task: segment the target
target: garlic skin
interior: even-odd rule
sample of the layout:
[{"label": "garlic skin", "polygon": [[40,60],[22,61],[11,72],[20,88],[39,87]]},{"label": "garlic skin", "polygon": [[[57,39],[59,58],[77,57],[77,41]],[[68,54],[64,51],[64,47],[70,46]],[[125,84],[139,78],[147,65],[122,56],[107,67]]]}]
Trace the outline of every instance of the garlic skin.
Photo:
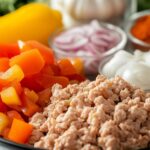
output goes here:
[{"label": "garlic skin", "polygon": [[62,13],[63,19],[64,28],[69,28],[73,26],[80,25],[81,23],[77,21],[70,16],[66,10],[64,6],[64,0],[51,0],[50,5],[51,7],[55,9],[60,11]]},{"label": "garlic skin", "polygon": [[123,12],[125,8],[126,4],[125,0],[64,0],[64,5],[67,11],[70,15],[71,16],[75,19],[80,20],[86,20],[97,19],[101,20],[106,21],[114,17],[122,15]]},{"label": "garlic skin", "polygon": [[133,59],[133,56],[129,53],[123,50],[120,51],[114,55],[114,57],[107,63],[106,63],[102,69],[102,73],[108,77],[109,78],[114,77],[118,69],[119,68],[125,64],[132,59]]}]

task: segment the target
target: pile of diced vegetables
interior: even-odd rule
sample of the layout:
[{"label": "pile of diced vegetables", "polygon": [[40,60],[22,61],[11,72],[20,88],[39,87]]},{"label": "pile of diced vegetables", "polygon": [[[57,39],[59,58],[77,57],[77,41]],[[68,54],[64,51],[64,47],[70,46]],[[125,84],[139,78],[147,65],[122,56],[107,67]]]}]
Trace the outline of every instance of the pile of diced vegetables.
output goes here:
[{"label": "pile of diced vegetables", "polygon": [[58,61],[55,60],[53,52],[51,49],[35,41],[30,41],[26,42],[21,42],[21,44],[0,44],[0,136],[18,143],[26,143],[32,132],[32,126],[27,123],[29,118],[35,113],[41,111],[44,106],[48,104],[50,98],[51,92],[51,88],[55,83],[59,83],[64,87],[69,84],[77,82],[80,82],[84,80],[82,73],[82,62],[78,59],[74,59],[71,63],[71,61],[67,59],[63,59]]}]

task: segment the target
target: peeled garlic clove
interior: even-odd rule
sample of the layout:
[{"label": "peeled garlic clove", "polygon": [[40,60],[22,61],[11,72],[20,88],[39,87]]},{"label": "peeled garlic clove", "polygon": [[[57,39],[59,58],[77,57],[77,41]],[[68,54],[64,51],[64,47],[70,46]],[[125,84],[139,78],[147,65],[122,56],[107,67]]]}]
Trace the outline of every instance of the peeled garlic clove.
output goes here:
[{"label": "peeled garlic clove", "polygon": [[150,89],[150,77],[149,79],[150,73],[150,67],[145,64],[141,63],[137,61],[132,61],[128,63],[119,69],[115,74],[120,76],[127,81],[132,84],[138,87],[140,87],[145,90],[146,90]]},{"label": "peeled garlic clove", "polygon": [[123,50],[122,50],[120,51],[114,55],[114,56],[107,64],[106,63],[102,69],[102,73],[108,77],[109,78],[114,77],[118,69],[130,60],[133,59],[132,53],[131,55],[130,53]]}]

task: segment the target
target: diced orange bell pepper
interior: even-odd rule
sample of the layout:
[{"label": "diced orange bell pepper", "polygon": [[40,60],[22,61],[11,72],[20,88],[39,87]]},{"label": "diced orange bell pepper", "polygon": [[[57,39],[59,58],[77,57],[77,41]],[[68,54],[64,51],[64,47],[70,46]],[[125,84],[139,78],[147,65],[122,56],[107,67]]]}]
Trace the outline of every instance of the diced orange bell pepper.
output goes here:
[{"label": "diced orange bell pepper", "polygon": [[72,61],[71,62],[75,68],[78,74],[84,74],[84,64],[82,59],[80,58],[74,58],[70,60]]},{"label": "diced orange bell pepper", "polygon": [[74,67],[68,59],[60,59],[62,60],[58,61],[58,65],[61,71],[61,75],[63,76],[75,74],[77,73],[75,68]]},{"label": "diced orange bell pepper", "polygon": [[0,59],[0,72],[4,72],[9,69],[9,58],[3,57],[1,58]]},{"label": "diced orange bell pepper", "polygon": [[8,118],[5,114],[0,112],[0,134],[2,134],[3,130],[7,127],[9,123],[9,119]]},{"label": "diced orange bell pepper", "polygon": [[15,65],[14,65],[1,75],[1,78],[11,82],[15,80],[17,81],[21,81],[24,77],[24,74],[21,68],[19,67],[21,66]]},{"label": "diced orange bell pepper", "polygon": [[0,47],[0,57],[6,57],[10,58],[19,54],[20,54],[20,50],[18,44],[17,43],[13,44],[2,44],[1,42]]},{"label": "diced orange bell pepper", "polygon": [[21,105],[21,101],[14,87],[9,87],[1,91],[0,96],[1,94],[1,98],[3,102],[4,103],[9,106],[10,105]]},{"label": "diced orange bell pepper", "polygon": [[28,98],[30,100],[34,103],[36,103],[37,102],[39,98],[38,94],[34,91],[27,88],[24,88],[24,93]]},{"label": "diced orange bell pepper", "polygon": [[[35,48],[39,50],[39,51],[43,57],[45,61],[46,64],[54,64],[54,55],[52,49],[36,41],[27,41],[26,43],[25,41],[24,49],[23,47],[22,52],[24,50],[25,51],[33,49]],[[31,46],[31,49],[30,48]]]},{"label": "diced orange bell pepper", "polygon": [[33,129],[33,126],[21,120],[15,119],[13,119],[12,125],[11,127],[8,135],[8,139],[18,143],[23,143],[27,142],[27,141],[31,134]]},{"label": "diced orange bell pepper", "polygon": [[8,110],[8,109],[7,105],[3,103],[1,99],[0,100],[0,112],[7,112]]},{"label": "diced orange bell pepper", "polygon": [[12,66],[16,64],[20,66],[22,69],[25,75],[25,76],[29,76],[37,73],[41,71],[41,70],[44,66],[45,62],[42,56],[38,50],[36,49],[35,49],[28,51],[24,52],[19,55],[16,56],[10,59],[10,66]]},{"label": "diced orange bell pepper", "polygon": [[50,100],[51,93],[51,89],[50,88],[46,88],[48,89],[45,89],[42,91],[38,93],[39,98],[38,103],[39,105],[43,107],[47,105]]},{"label": "diced orange bell pepper", "polygon": [[15,117],[16,119],[24,121],[24,120],[18,112],[14,110],[10,110],[12,111],[8,111],[7,114],[8,117],[10,121],[11,124],[13,120]]},{"label": "diced orange bell pepper", "polygon": [[25,115],[29,117],[30,117],[35,113],[41,111],[41,108],[36,104],[30,100],[29,99],[24,93],[22,96],[23,104],[22,111],[24,114]]}]

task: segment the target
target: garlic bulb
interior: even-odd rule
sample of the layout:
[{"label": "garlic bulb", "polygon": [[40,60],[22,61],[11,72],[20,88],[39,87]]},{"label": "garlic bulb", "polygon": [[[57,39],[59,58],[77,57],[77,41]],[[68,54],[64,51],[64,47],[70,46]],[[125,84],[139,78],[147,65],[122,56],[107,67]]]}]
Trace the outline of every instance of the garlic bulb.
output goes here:
[{"label": "garlic bulb", "polygon": [[101,20],[106,21],[112,18],[112,17],[116,17],[121,15],[124,11],[125,5],[125,1],[127,0],[64,0],[64,6],[68,13],[74,18],[78,20],[86,20],[97,19]]},{"label": "garlic bulb", "polygon": [[79,22],[72,18],[66,10],[64,6],[64,0],[51,0],[50,3],[51,7],[55,9],[60,11],[62,13],[63,17],[63,23],[65,28],[69,28],[76,25],[80,25],[80,22]]},{"label": "garlic bulb", "polygon": [[112,19],[114,20],[119,17],[121,17],[126,7],[126,0],[51,0],[51,7],[60,11],[63,15],[63,22],[65,27],[67,28],[85,23],[89,21],[94,19],[102,21],[112,21]]}]

